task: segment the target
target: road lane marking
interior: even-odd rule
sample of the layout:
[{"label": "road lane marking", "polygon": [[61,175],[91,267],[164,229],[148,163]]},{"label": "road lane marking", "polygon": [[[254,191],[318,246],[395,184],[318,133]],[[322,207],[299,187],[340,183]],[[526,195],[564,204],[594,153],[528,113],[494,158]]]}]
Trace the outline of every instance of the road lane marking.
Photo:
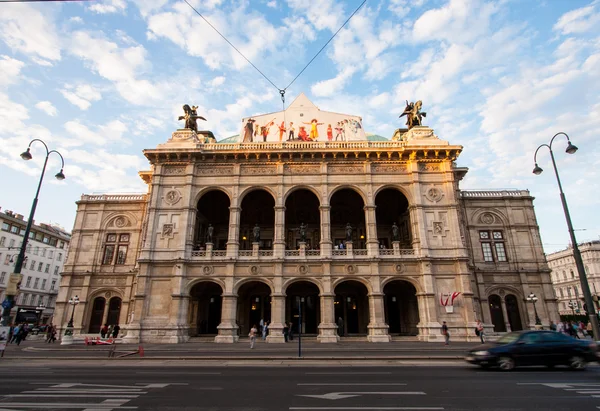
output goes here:
[{"label": "road lane marking", "polygon": [[139,407],[133,406],[118,406],[113,403],[107,403],[105,404],[101,403],[97,404],[87,403],[55,403],[41,404],[36,402],[34,403],[27,403],[12,402],[8,403],[0,403],[1,408],[6,406],[11,407],[23,408],[44,409],[89,409],[91,408],[104,410],[121,409],[136,409]]},{"label": "road lane marking", "polygon": [[406,383],[298,383],[297,386],[406,386]]},{"label": "road lane marking", "polygon": [[313,398],[321,399],[336,400],[340,399],[356,397],[364,395],[426,395],[426,393],[421,391],[419,392],[415,391],[411,392],[405,391],[400,392],[334,392],[318,395],[295,395],[297,396]]},{"label": "road lane marking", "polygon": [[139,374],[148,374],[173,375],[222,375],[222,373],[220,372],[168,372],[158,370],[156,371],[137,371],[134,373]]},{"label": "road lane marking", "polygon": [[[75,394],[40,394],[36,392],[33,394],[12,394],[2,395],[5,397],[14,397],[16,398],[21,397],[25,397],[29,398],[34,397],[48,397],[52,398],[65,397],[71,398],[75,397],[82,398],[106,398],[108,395],[104,395],[82,394],[81,395]],[[114,394],[110,397],[114,397],[134,399],[139,397],[139,395],[130,395],[120,394],[114,395]]]},{"label": "road lane marking", "polygon": [[350,376],[359,375],[389,375],[393,373],[389,372],[306,372],[305,375],[346,375]]},{"label": "road lane marking", "polygon": [[444,407],[289,407],[289,410],[406,410],[423,411],[427,411],[444,410]]}]

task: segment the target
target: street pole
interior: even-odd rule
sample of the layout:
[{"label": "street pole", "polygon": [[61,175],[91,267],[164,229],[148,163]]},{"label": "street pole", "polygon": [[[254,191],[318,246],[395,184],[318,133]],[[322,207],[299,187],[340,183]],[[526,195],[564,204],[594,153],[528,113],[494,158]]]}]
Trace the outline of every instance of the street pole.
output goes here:
[{"label": "street pole", "polygon": [[61,171],[54,176],[59,180],[63,180],[65,177],[63,173],[64,164],[64,160],[62,156],[58,151],[54,150],[49,151],[47,145],[41,140],[35,139],[30,142],[26,152],[22,153],[21,156],[24,160],[30,160],[32,157],[30,153],[30,147],[33,142],[38,141],[44,145],[47,154],[44,163],[35,196],[32,205],[23,239],[13,273],[10,274],[8,283],[6,289],[6,295],[5,300],[2,304],[3,309],[1,322],[3,326],[9,325],[10,315],[11,311],[15,304],[15,298],[18,292],[22,278],[21,273],[32,224],[33,224],[36,208],[38,203],[38,199],[48,160],[50,154],[55,153],[60,156],[62,163]]},{"label": "street pole", "polygon": [[299,301],[299,323],[298,340],[299,344],[298,345],[298,357],[301,358],[302,356],[302,346],[301,342],[302,334],[302,303],[304,302],[304,298],[300,296]]},{"label": "street pole", "polygon": [[543,170],[537,165],[536,158],[538,150],[544,146],[548,147],[559,188],[561,201],[573,249],[573,255],[579,276],[580,282],[586,305],[588,318],[591,323],[595,340],[600,338],[600,329],[596,313],[589,313],[594,306],[590,289],[581,255],[575,235],[565,195],[563,190],[552,149],[552,144],[555,138],[559,135],[563,135],[567,138],[568,144],[566,151],[569,155],[577,152],[577,147],[571,144],[570,140],[567,134],[563,132],[559,132],[553,136],[549,144],[543,144],[538,147],[534,155],[535,167],[533,171],[538,176]]}]

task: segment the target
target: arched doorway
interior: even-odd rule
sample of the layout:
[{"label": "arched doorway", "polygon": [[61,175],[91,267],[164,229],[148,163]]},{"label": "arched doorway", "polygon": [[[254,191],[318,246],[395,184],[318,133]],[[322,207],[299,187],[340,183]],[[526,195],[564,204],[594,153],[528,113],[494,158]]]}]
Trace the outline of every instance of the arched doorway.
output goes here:
[{"label": "arched doorway", "polygon": [[190,336],[207,335],[214,335],[218,334],[217,328],[221,321],[222,294],[223,292],[221,286],[213,282],[207,281],[195,284],[190,291],[190,307],[189,314]]},{"label": "arched doorway", "polygon": [[122,302],[121,298],[117,297],[112,297],[109,302],[109,306],[107,319],[106,323],[110,326],[111,325],[119,325],[119,320]]},{"label": "arched doorway", "polygon": [[365,285],[357,281],[349,280],[338,284],[335,288],[334,313],[339,335],[341,336],[360,335],[366,335],[369,321],[369,312],[368,291]]},{"label": "arched doorway", "polygon": [[315,284],[307,281],[301,281],[291,284],[286,291],[286,321],[292,323],[292,329],[295,335],[299,332],[299,307],[301,307],[302,317],[302,334],[318,334],[318,326],[320,322],[320,312],[319,289]]},{"label": "arched doorway", "polygon": [[490,313],[495,332],[506,332],[506,325],[504,319],[502,308],[501,298],[497,294],[493,294],[488,297],[488,300],[490,309]]},{"label": "arched doorway", "polygon": [[352,240],[354,249],[366,249],[366,238],[364,202],[360,194],[352,189],[341,189],[333,194],[330,201],[331,238],[334,246],[338,247],[346,241],[346,227],[348,223],[352,228]]},{"label": "arched doorway", "polygon": [[384,290],[385,318],[389,328],[389,335],[403,335],[414,336],[418,334],[419,313],[417,296],[416,295],[416,289],[410,282],[399,280],[394,280],[385,285]]},{"label": "arched doorway", "polygon": [[301,189],[295,191],[288,196],[285,203],[285,221],[286,243],[286,249],[295,250],[299,248],[300,236],[299,228],[301,224],[307,225],[306,234],[306,245],[307,249],[319,249],[320,245],[320,219],[319,200],[315,194],[309,190],[305,189]]},{"label": "arched doorway", "polygon": [[253,239],[253,229],[256,224],[260,229],[260,249],[271,250],[273,246],[274,234],[275,208],[275,201],[272,195],[265,190],[258,189],[249,193],[243,198],[241,205],[240,226],[240,250],[251,250]]},{"label": "arched doorway", "polygon": [[392,248],[392,242],[396,240],[400,242],[400,248],[412,249],[409,212],[408,208],[409,204],[406,196],[396,189],[384,189],[376,195],[375,201],[376,209],[377,235],[380,246],[387,248]]},{"label": "arched doorway", "polygon": [[237,320],[240,330],[242,336],[247,335],[254,324],[259,328],[260,320],[271,322],[271,291],[268,285],[259,281],[254,281],[243,284],[240,288],[238,292]]},{"label": "arched doorway", "polygon": [[518,331],[523,329],[521,319],[519,307],[518,300],[516,296],[512,294],[508,294],[505,298],[506,307],[507,313],[508,318],[511,329],[511,331]]},{"label": "arched doorway", "polygon": [[94,334],[99,333],[102,326],[102,322],[104,317],[104,313],[106,302],[105,297],[96,297],[93,302],[89,326],[88,331],[90,334]]},{"label": "arched doorway", "polygon": [[229,212],[230,202],[229,198],[224,192],[217,190],[206,192],[198,201],[194,247],[196,249],[200,249],[205,246],[209,229],[209,225],[212,226],[212,237],[213,249],[218,250],[225,250],[228,239],[229,222],[230,210]]}]

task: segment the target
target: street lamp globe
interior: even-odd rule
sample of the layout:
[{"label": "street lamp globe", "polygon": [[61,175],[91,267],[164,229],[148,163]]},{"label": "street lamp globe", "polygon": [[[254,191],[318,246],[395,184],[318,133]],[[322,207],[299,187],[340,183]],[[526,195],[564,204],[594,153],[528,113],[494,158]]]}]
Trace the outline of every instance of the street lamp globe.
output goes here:
[{"label": "street lamp globe", "polygon": [[60,172],[55,175],[56,179],[61,180],[61,181],[65,179],[65,176],[63,172],[63,169],[61,169]]},{"label": "street lamp globe", "polygon": [[540,175],[543,171],[544,170],[540,167],[539,167],[537,163],[535,163],[535,168],[534,166],[533,173],[536,175]]},{"label": "street lamp globe", "polygon": [[568,140],[568,145],[566,149],[566,153],[571,154],[573,154],[579,149],[569,141]]},{"label": "street lamp globe", "polygon": [[32,156],[30,152],[30,148],[26,148],[28,149],[20,155],[23,160],[31,160],[32,158]]}]

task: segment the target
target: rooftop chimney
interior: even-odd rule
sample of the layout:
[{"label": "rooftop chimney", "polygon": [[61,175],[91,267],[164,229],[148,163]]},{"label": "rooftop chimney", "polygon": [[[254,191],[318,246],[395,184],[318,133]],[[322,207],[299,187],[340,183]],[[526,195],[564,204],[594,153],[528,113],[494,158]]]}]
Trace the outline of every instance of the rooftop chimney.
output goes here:
[{"label": "rooftop chimney", "polygon": [[16,218],[20,220],[23,220],[24,218],[24,216],[20,214],[16,214],[15,217]]}]

